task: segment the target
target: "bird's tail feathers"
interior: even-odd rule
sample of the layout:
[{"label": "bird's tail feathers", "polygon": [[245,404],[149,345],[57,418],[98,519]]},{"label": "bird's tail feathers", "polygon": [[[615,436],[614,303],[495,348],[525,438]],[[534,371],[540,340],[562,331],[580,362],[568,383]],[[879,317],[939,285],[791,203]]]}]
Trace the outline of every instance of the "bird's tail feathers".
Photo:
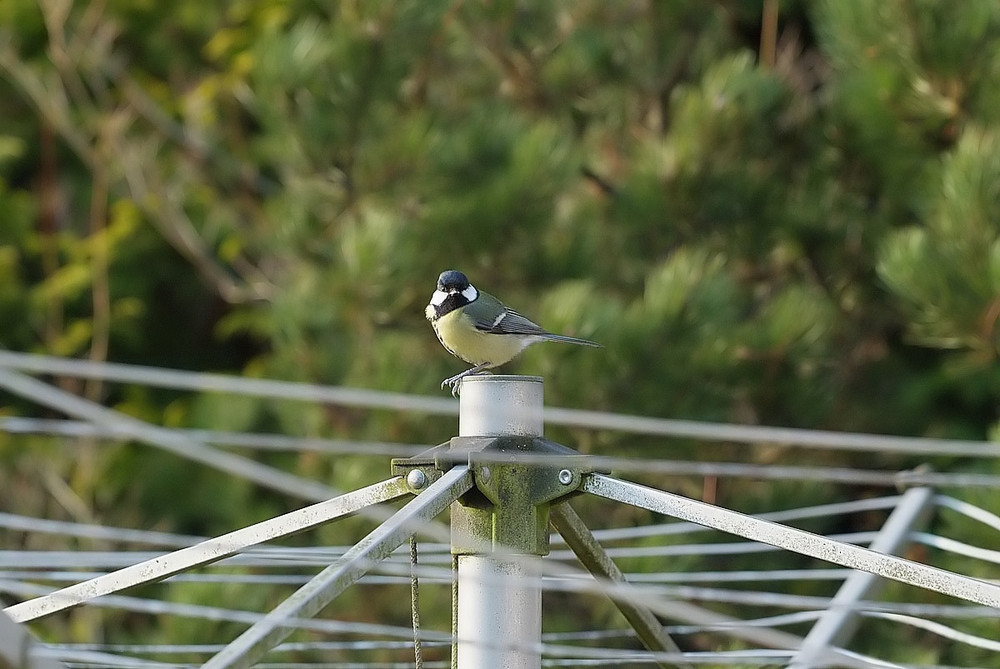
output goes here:
[{"label": "bird's tail feathers", "polygon": [[545,340],[568,343],[593,347],[603,347],[603,345],[589,340],[569,336],[546,332],[544,335],[541,335]]}]

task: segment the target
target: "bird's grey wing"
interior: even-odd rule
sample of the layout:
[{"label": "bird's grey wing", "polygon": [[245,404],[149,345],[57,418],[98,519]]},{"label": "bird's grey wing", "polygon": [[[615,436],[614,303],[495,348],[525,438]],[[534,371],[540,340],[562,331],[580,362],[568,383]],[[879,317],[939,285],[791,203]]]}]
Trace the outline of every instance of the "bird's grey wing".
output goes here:
[{"label": "bird's grey wing", "polygon": [[546,335],[550,334],[532,321],[515,311],[507,309],[491,322],[476,321],[476,329],[495,334],[532,335]]},{"label": "bird's grey wing", "polygon": [[493,334],[527,336],[536,337],[547,340],[601,348],[602,345],[589,340],[552,333],[543,329],[532,321],[515,311],[506,309],[490,323],[483,320],[474,320],[475,327],[479,330]]}]

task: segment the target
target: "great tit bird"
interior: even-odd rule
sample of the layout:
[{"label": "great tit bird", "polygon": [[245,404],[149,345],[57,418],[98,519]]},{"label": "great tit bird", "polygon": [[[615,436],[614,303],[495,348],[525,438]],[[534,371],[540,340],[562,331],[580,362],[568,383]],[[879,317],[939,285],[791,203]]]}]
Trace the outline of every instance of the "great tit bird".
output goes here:
[{"label": "great tit bird", "polygon": [[473,365],[470,369],[443,381],[441,387],[451,386],[453,395],[457,393],[459,381],[466,376],[480,373],[508,362],[528,346],[541,341],[555,341],[597,347],[602,345],[587,340],[548,332],[522,315],[506,306],[494,296],[477,290],[461,271],[445,270],[438,278],[436,288],[425,310],[425,314],[441,344],[452,354]]}]

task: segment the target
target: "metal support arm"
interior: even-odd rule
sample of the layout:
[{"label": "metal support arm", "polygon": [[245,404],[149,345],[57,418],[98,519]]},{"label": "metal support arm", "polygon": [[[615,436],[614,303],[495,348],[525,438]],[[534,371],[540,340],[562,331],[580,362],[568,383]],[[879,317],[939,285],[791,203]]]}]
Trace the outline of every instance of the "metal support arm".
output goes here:
[{"label": "metal support arm", "polygon": [[308,582],[203,665],[203,669],[220,669],[234,667],[248,667],[289,635],[294,630],[286,625],[290,619],[313,616],[371,569],[373,565],[386,558],[400,545],[472,487],[474,479],[466,466],[457,466],[446,473],[350,549],[340,558]]},{"label": "metal support arm", "polygon": [[[805,638],[798,652],[789,665],[789,669],[804,669],[821,666],[823,651],[830,647],[844,645],[858,627],[859,619],[856,608],[860,601],[873,598],[881,588],[885,581],[874,574],[863,571],[852,571],[844,581],[824,613],[816,622]],[[926,520],[933,508],[934,491],[930,486],[908,489],[868,548],[879,553],[894,554],[907,545],[912,531]]]},{"label": "metal support arm", "polygon": [[30,621],[77,605],[99,596],[115,593],[138,585],[155,582],[189,569],[213,563],[258,544],[300,532],[357,512],[364,508],[410,494],[410,489],[402,477],[395,477],[331,499],[199,543],[56,591],[48,595],[29,600],[5,609],[5,613],[17,622]]},{"label": "metal support arm", "polygon": [[[611,559],[584,523],[567,502],[552,506],[550,513],[550,522],[560,534],[583,565],[596,577],[619,583],[626,581],[623,573]],[[614,603],[636,632],[639,638],[648,650],[655,652],[667,652],[680,654],[681,650],[668,634],[655,616],[649,609],[629,601],[625,598],[613,598]],[[680,663],[674,665],[685,669],[693,669],[692,665]],[[667,667],[663,662],[657,662],[662,667]]]},{"label": "metal support arm", "polygon": [[581,490],[609,499],[632,505],[829,562],[879,575],[891,579],[987,606],[1000,607],[1000,586],[901,558],[881,554],[865,548],[843,543],[812,533],[763,520],[680,496],[598,474],[585,477]]}]

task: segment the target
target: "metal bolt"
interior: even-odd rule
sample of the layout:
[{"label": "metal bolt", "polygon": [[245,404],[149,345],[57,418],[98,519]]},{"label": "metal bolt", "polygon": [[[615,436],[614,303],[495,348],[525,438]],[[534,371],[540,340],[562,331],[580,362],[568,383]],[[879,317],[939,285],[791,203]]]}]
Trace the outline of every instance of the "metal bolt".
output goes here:
[{"label": "metal bolt", "polygon": [[565,485],[569,485],[573,480],[573,473],[567,469],[563,469],[558,472],[558,479],[561,484]]},{"label": "metal bolt", "polygon": [[410,488],[418,490],[424,487],[427,481],[427,476],[421,469],[413,469],[407,474],[406,479],[407,483]]},{"label": "metal bolt", "polygon": [[480,477],[483,483],[489,482],[491,478],[491,472],[489,468],[484,466],[480,472]]}]

